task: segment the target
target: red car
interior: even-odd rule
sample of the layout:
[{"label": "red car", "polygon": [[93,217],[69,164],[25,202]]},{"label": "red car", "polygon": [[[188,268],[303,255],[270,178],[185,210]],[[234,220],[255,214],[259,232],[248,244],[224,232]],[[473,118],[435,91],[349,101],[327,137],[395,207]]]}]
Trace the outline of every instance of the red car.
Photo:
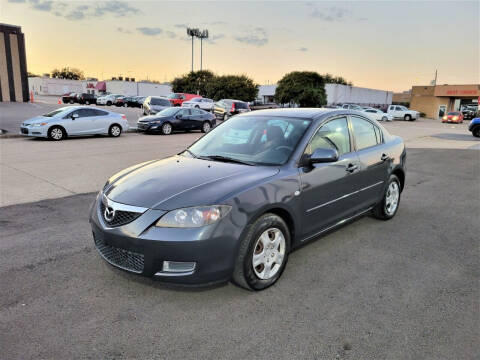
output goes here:
[{"label": "red car", "polygon": [[202,96],[194,94],[182,93],[172,93],[167,97],[170,102],[172,106],[181,106],[184,101],[186,101],[199,97],[201,98]]},{"label": "red car", "polygon": [[464,116],[463,116],[462,112],[458,111],[454,111],[452,112],[448,112],[447,115],[443,116],[442,121],[442,123],[463,123]]}]

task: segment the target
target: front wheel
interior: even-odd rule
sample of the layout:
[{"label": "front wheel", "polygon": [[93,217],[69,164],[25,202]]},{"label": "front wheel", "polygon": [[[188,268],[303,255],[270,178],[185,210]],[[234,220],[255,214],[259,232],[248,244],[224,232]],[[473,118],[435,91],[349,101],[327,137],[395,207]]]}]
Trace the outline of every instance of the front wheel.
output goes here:
[{"label": "front wheel", "polygon": [[207,121],[205,121],[202,126],[201,132],[202,131],[204,133],[208,133],[211,129],[211,124]]},{"label": "front wheel", "polygon": [[384,118],[383,116],[381,120],[385,122],[388,121],[388,118],[384,116]]},{"label": "front wheel", "polygon": [[107,101],[106,105],[109,106],[113,105],[112,104],[112,102],[111,101]]},{"label": "front wheel", "polygon": [[411,121],[412,118],[410,114],[409,116],[408,114],[404,116],[404,120],[407,121]]},{"label": "front wheel", "polygon": [[161,133],[164,135],[170,135],[172,131],[172,125],[169,123],[164,123],[161,128]]},{"label": "front wheel", "polygon": [[55,126],[51,128],[50,128],[48,132],[48,138],[52,140],[58,141],[62,140],[66,138],[66,134],[64,130],[61,127]]},{"label": "front wheel", "polygon": [[401,189],[401,185],[399,180],[397,176],[392,174],[389,179],[386,189],[381,202],[374,207],[373,211],[373,215],[377,218],[383,220],[388,220],[394,217],[398,209],[400,203]]},{"label": "front wheel", "polygon": [[113,137],[117,137],[121,135],[122,130],[120,126],[116,124],[112,125],[111,125],[109,129],[109,136]]},{"label": "front wheel", "polygon": [[277,215],[271,213],[267,213],[258,218],[249,228],[248,232],[242,240],[241,243],[232,279],[234,283],[249,290],[262,290],[272,285],[278,280],[286,266],[290,247],[290,233],[287,225],[283,219]]},{"label": "front wheel", "polygon": [[128,104],[126,103],[124,103],[124,107],[128,107]]},{"label": "front wheel", "polygon": [[86,102],[85,100],[85,104],[88,105],[91,103],[87,100]]},{"label": "front wheel", "polygon": [[480,137],[480,126],[476,126],[473,130],[472,128],[472,133],[474,137]]}]

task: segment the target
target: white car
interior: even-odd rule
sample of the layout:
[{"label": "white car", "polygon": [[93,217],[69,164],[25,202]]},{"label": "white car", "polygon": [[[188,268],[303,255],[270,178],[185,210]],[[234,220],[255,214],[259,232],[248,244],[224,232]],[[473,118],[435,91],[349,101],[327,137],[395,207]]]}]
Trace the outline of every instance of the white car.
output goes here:
[{"label": "white car", "polygon": [[126,131],[129,127],[127,119],[125,115],[101,109],[85,106],[70,106],[57,109],[46,114],[29,119],[25,121],[21,124],[20,131],[22,135],[34,137],[42,137],[54,140],[60,140],[64,139],[68,136],[78,136],[102,134],[117,137],[121,135],[122,131]]},{"label": "white car", "polygon": [[399,119],[403,119],[406,121],[413,121],[419,118],[420,113],[416,111],[412,110],[410,110],[404,106],[398,105],[390,105],[387,111],[387,113],[393,116],[394,118]]},{"label": "white car", "polygon": [[196,97],[188,101],[184,101],[182,104],[182,107],[197,108],[199,108],[208,111],[213,111],[214,106],[214,102],[212,99]]},{"label": "white car", "polygon": [[394,117],[390,114],[386,113],[379,109],[371,108],[366,108],[362,111],[364,112],[371,118],[378,121],[393,121]]},{"label": "white car", "polygon": [[97,98],[97,105],[105,105],[110,106],[115,103],[115,100],[119,97],[124,96],[122,95],[114,94],[111,94],[103,96]]},{"label": "white car", "polygon": [[340,107],[342,108],[345,109],[361,111],[364,109],[360,106],[355,104],[344,104]]}]

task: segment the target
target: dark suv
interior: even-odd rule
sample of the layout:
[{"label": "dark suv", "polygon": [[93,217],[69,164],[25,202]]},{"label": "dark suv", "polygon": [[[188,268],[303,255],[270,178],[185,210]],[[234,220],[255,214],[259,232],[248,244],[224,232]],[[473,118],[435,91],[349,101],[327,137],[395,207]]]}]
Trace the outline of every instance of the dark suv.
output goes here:
[{"label": "dark suv", "polygon": [[87,105],[92,104],[96,104],[96,98],[94,94],[84,93],[77,95],[77,102],[80,104],[85,104]]},{"label": "dark suv", "polygon": [[251,110],[247,102],[242,101],[238,100],[227,99],[223,99],[215,103],[214,110],[214,114],[218,120],[226,120],[230,117],[237,114],[251,111]]}]

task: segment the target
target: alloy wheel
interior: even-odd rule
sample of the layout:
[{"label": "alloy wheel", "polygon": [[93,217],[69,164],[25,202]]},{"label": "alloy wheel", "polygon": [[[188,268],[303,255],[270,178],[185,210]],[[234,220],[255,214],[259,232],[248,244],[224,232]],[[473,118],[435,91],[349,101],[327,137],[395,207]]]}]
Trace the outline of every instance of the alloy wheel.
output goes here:
[{"label": "alloy wheel", "polygon": [[116,124],[114,127],[113,125],[110,131],[110,132],[113,137],[116,137],[120,135],[121,131],[121,130],[118,125],[117,127]]},{"label": "alloy wheel", "polygon": [[203,131],[204,133],[208,133],[210,131],[211,127],[209,123],[207,122],[206,121],[203,125]]},{"label": "alloy wheel", "polygon": [[400,192],[398,184],[396,181],[392,181],[390,184],[386,193],[385,206],[385,212],[389,215],[393,215],[395,212],[398,206],[399,196]]},{"label": "alloy wheel", "polygon": [[53,138],[55,140],[61,140],[63,137],[63,131],[59,128],[55,128],[50,131],[51,138]]},{"label": "alloy wheel", "polygon": [[285,237],[280,229],[276,228],[269,228],[261,234],[256,243],[254,248],[252,260],[252,266],[255,274],[259,279],[268,280],[274,277],[281,268],[285,257],[286,245]]},{"label": "alloy wheel", "polygon": [[162,126],[162,130],[163,134],[167,135],[171,134],[172,130],[172,126],[168,123],[166,123]]}]

